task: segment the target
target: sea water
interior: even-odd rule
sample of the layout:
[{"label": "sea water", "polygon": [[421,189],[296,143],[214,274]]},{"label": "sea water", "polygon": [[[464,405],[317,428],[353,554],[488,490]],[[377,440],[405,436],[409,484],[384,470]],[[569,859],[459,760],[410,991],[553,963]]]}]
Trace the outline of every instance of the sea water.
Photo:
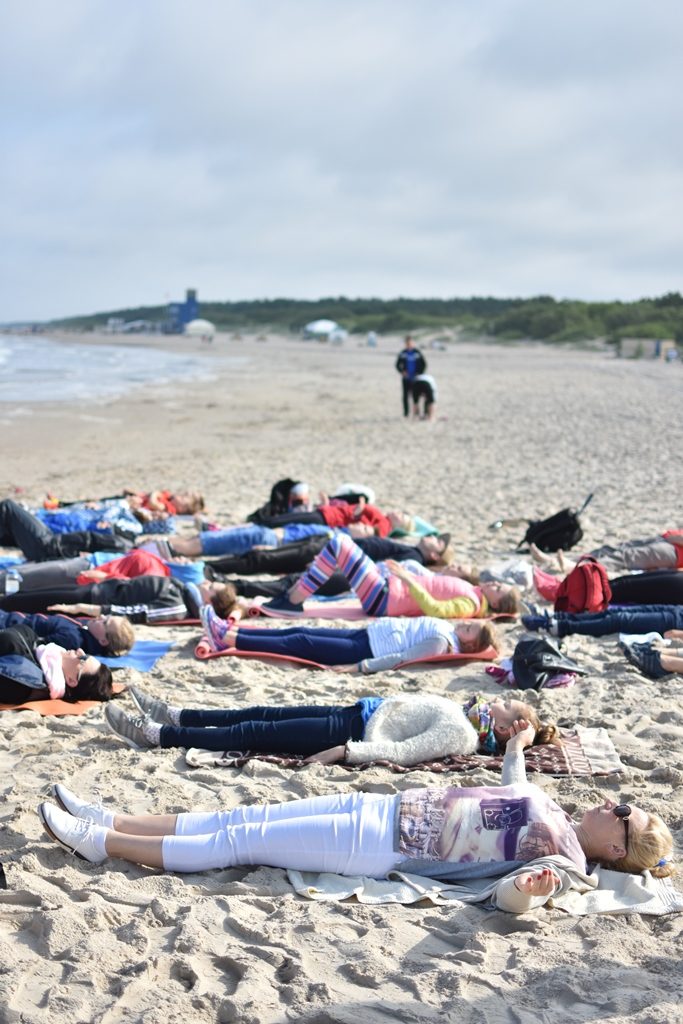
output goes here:
[{"label": "sea water", "polygon": [[69,402],[116,397],[146,384],[163,384],[180,378],[197,380],[212,375],[216,363],[242,363],[244,358],[215,356],[211,361],[147,346],[142,342],[138,345],[118,345],[114,342],[104,344],[70,343],[40,335],[7,335],[0,335],[0,403]]}]

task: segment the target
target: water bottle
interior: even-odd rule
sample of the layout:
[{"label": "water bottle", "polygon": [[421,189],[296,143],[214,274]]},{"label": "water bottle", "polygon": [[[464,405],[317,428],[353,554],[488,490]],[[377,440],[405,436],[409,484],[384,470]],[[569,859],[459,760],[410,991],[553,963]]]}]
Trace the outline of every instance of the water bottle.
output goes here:
[{"label": "water bottle", "polygon": [[8,570],[5,575],[5,596],[10,596],[16,593],[20,588],[22,577],[16,570]]}]

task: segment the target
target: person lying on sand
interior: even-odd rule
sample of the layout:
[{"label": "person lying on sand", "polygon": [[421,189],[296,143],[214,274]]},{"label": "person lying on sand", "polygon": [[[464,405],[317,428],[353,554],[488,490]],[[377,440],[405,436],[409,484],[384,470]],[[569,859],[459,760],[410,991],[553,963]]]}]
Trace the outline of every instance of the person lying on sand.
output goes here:
[{"label": "person lying on sand", "polygon": [[[413,577],[426,577],[431,575],[430,569],[424,564],[428,557],[432,566],[438,565],[441,558],[447,557],[448,544],[446,539],[448,535],[430,536],[422,539],[423,549],[370,537],[383,544],[387,543],[407,556],[413,553],[421,554],[421,560],[404,557],[400,564],[408,570]],[[239,596],[245,598],[264,597],[273,598],[287,595],[301,577],[301,574],[290,574],[275,580],[230,579],[229,581]],[[349,580],[343,572],[335,570],[315,592],[320,597],[338,596],[349,593]],[[394,570],[389,565],[396,560],[380,561],[373,558],[378,570],[385,578],[389,578]],[[210,574],[212,579],[229,579],[213,571]],[[366,553],[366,547],[357,541],[358,548]],[[447,566],[443,572],[450,572]]]},{"label": "person lying on sand", "polygon": [[375,506],[368,503],[361,497],[354,505],[341,499],[333,499],[329,504],[321,504],[311,511],[295,510],[276,516],[259,518],[260,524],[273,528],[296,524],[309,524],[326,525],[332,528],[347,528],[355,524],[363,524],[371,526],[376,535],[383,538],[391,534],[402,535],[406,534],[417,535],[439,534],[438,529],[420,518],[401,511],[384,512]]},{"label": "person lying on sand", "polygon": [[51,699],[109,701],[113,695],[111,670],[81,649],[67,650],[53,643],[44,644],[35,632],[27,625],[22,624],[0,629],[0,704],[22,704],[26,702]]},{"label": "person lying on sand", "polygon": [[[609,579],[611,592],[610,605],[683,604],[683,571],[662,569],[632,573]],[[543,598],[549,601],[555,601],[561,584],[561,577],[535,569],[534,580],[536,588]]]},{"label": "person lying on sand", "polygon": [[[224,575],[235,574],[239,576],[297,574],[303,573],[327,542],[328,536],[317,536],[301,541],[284,544],[275,549],[254,549],[241,556],[229,556],[215,560],[205,566],[207,578],[225,580]],[[374,536],[354,538],[356,544],[373,562],[381,562],[391,559],[398,562],[409,560],[416,561],[425,566],[449,566],[453,560],[453,551],[449,533],[427,535],[415,543]]]},{"label": "person lying on sand", "polygon": [[650,632],[664,633],[669,630],[683,630],[683,606],[662,604],[609,607],[606,611],[574,613],[546,611],[522,616],[522,622],[526,629],[531,631],[546,630],[554,636],[562,638],[569,635],[576,634],[599,637],[614,633],[643,634]]},{"label": "person lying on sand", "polygon": [[498,649],[498,640],[494,626],[488,622],[467,621],[451,623],[429,617],[391,619],[382,618],[364,628],[350,629],[296,626],[285,629],[248,626],[240,627],[232,620],[226,621],[219,617],[211,605],[205,605],[202,610],[202,619],[208,644],[214,652],[231,649],[296,658],[332,666],[341,671],[369,673],[390,669],[406,661],[418,661],[449,653],[477,653],[491,648]]},{"label": "person lying on sand", "polygon": [[[87,583],[79,583],[73,577],[63,579],[61,583],[46,581],[43,586],[37,576],[27,576],[17,591],[0,599],[0,609],[31,613],[51,611],[73,616],[85,616],[98,617],[104,615],[124,616],[132,623],[160,624],[164,622],[188,619],[199,619],[201,604],[223,593],[229,596],[222,604],[217,601],[217,606],[223,614],[228,614],[235,603],[234,589],[220,582],[205,582],[199,586],[166,576],[146,575],[130,579],[114,577]],[[45,563],[46,573],[55,564],[60,565],[64,563]]]},{"label": "person lying on sand", "polygon": [[120,656],[131,650],[135,641],[134,631],[128,620],[121,616],[103,615],[95,618],[76,620],[61,614],[48,615],[42,614],[24,614],[20,612],[0,611],[0,629],[5,629],[13,626],[24,625],[32,629],[41,641],[54,643],[65,649],[81,649],[87,654],[97,656]]},{"label": "person lying on sand", "polygon": [[217,751],[232,750],[307,755],[307,762],[356,764],[382,759],[406,766],[449,755],[479,753],[492,754],[504,749],[514,721],[523,718],[533,725],[535,744],[560,743],[559,730],[554,723],[542,723],[532,705],[521,701],[499,698],[488,701],[477,694],[463,704],[449,698],[427,694],[403,694],[388,697],[368,696],[349,706],[320,706],[250,707],[239,709],[183,709],[152,698],[133,686],[129,691],[139,711],[139,717],[131,717],[119,708],[108,706],[104,714],[111,730],[133,749],[192,747]]},{"label": "person lying on sand", "polygon": [[126,815],[84,800],[58,783],[54,788],[56,803],[42,802],[37,810],[47,834],[67,850],[96,865],[112,857],[171,872],[190,872],[250,865],[383,878],[393,870],[462,881],[477,878],[491,879],[491,884],[469,898],[517,914],[543,905],[554,895],[572,889],[587,891],[597,884],[588,875],[589,861],[627,872],[651,871],[656,877],[671,874],[672,836],[660,817],[632,804],[615,804],[610,798],[590,809],[576,822],[538,787],[526,780],[523,748],[533,741],[533,728],[523,719],[512,724],[500,786],[438,787],[405,790],[397,794],[344,792],[275,804],[241,805],[231,810],[157,815]]},{"label": "person lying on sand", "polygon": [[656,680],[672,674],[683,674],[683,629],[673,629],[664,632],[663,638],[640,642],[633,640],[620,642],[619,646],[628,661],[649,679]]},{"label": "person lying on sand", "polygon": [[[683,530],[673,529],[664,532],[660,535],[642,540],[630,540],[615,546],[604,545],[588,553],[602,563],[609,572],[621,573],[636,570],[677,569],[683,568]],[[533,558],[539,564],[550,566],[557,564],[561,571],[568,572],[576,563],[567,559],[563,551],[558,551],[555,555],[542,552],[536,545],[532,544],[530,550]]]},{"label": "person lying on sand", "polygon": [[25,558],[33,562],[78,557],[84,552],[107,551],[128,551],[131,546],[130,541],[110,533],[100,533],[89,530],[80,530],[73,532],[58,534],[54,533],[33,514],[11,499],[0,500],[0,546],[20,548]]},{"label": "person lying on sand", "polygon": [[426,615],[444,618],[484,617],[491,612],[513,615],[519,611],[522,597],[516,587],[496,582],[489,582],[476,586],[456,576],[440,574],[416,577],[405,570],[399,563],[387,562],[391,574],[387,580],[371,560],[345,534],[337,534],[316,557],[307,571],[283,597],[276,598],[263,607],[286,616],[302,615],[304,599],[311,596],[334,572],[339,571],[346,576],[350,589],[355,593],[369,616],[405,616]]},{"label": "person lying on sand", "polygon": [[[202,556],[211,557],[230,555],[243,555],[256,547],[277,548],[281,545],[320,535],[329,537],[334,532],[331,528],[320,525],[306,525],[296,524],[274,528],[252,524],[244,524],[223,529],[203,531],[195,536],[183,537],[175,536],[167,542],[172,557],[177,555],[193,558]],[[369,536],[373,534],[373,527],[359,523],[351,525],[348,529],[355,536]]]}]

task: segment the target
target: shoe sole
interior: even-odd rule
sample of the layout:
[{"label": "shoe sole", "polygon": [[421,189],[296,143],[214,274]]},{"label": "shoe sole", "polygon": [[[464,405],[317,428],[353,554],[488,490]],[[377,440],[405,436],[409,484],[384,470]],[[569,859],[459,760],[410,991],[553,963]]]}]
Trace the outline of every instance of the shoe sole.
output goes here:
[{"label": "shoe sole", "polygon": [[72,811],[65,803],[62,799],[59,792],[58,788],[58,784],[53,784],[51,792],[54,799],[57,805],[65,812],[73,815]]},{"label": "shoe sole", "polygon": [[273,609],[268,608],[266,605],[260,605],[259,608],[261,614],[269,617],[298,619],[306,616],[305,611],[293,611]]},{"label": "shoe sole", "polygon": [[38,814],[44,829],[50,838],[68,852],[72,854],[79,859],[87,863],[94,863],[81,854],[73,847],[66,843],[52,830],[47,821],[43,809],[45,804],[41,803],[38,808]]}]

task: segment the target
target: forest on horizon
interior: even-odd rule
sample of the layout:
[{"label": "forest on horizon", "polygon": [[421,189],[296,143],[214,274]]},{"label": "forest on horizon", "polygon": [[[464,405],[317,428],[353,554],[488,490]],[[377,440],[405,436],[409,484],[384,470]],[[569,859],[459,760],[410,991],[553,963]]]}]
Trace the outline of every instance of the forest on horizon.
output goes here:
[{"label": "forest on horizon", "polygon": [[[658,297],[629,302],[587,302],[575,300],[557,300],[547,294],[527,299],[483,297],[440,299],[399,298],[390,300],[337,297],[303,300],[281,298],[232,302],[200,301],[200,316],[213,322],[218,330],[231,331],[272,329],[299,334],[308,322],[322,318],[334,320],[351,333],[405,333],[421,329],[454,329],[471,336],[487,336],[501,340],[529,339],[556,342],[577,342],[601,338],[614,343],[625,337],[672,339],[683,344],[683,297],[676,291]],[[166,306],[123,309],[51,321],[42,326],[75,330],[103,329],[112,316],[126,321],[142,319],[161,325],[169,318]]]}]

